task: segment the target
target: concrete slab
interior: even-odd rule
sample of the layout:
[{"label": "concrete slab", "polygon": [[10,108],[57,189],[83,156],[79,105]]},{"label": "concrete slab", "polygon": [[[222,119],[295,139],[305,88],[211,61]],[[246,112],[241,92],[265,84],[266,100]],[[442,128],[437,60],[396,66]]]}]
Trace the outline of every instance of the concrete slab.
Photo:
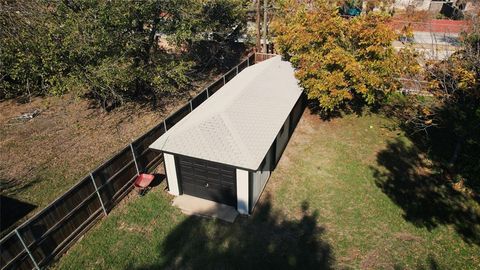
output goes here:
[{"label": "concrete slab", "polygon": [[413,39],[414,43],[421,44],[447,45],[452,46],[458,46],[460,45],[459,34],[455,33],[440,33],[424,32],[420,32],[414,31],[413,34]]},{"label": "concrete slab", "polygon": [[234,207],[207,200],[200,198],[187,195],[176,196],[173,201],[172,205],[179,208],[184,213],[188,215],[194,215],[213,218],[223,220],[228,222],[233,223],[238,215],[238,213]]}]

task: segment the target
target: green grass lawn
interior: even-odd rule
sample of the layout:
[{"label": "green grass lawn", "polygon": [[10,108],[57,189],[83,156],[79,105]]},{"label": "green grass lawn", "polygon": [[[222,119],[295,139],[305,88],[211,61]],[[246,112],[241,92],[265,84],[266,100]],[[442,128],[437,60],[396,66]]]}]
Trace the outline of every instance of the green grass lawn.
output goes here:
[{"label": "green grass lawn", "polygon": [[429,162],[424,156],[416,152],[410,141],[404,137],[400,131],[393,129],[393,123],[377,115],[363,116],[348,116],[325,122],[306,112],[299,124],[276,170],[270,179],[253,216],[239,218],[234,224],[183,215],[169,204],[172,198],[165,191],[164,182],[141,199],[133,194],[96,226],[53,267],[61,269],[233,269],[292,269],[476,269],[480,269],[479,224],[480,209],[477,202],[436,179],[436,172],[430,169]]}]

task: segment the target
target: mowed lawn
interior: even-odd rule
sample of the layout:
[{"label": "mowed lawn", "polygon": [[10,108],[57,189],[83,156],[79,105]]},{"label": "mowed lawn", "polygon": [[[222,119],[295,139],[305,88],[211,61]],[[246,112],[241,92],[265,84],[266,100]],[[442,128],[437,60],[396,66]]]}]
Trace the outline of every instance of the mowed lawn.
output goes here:
[{"label": "mowed lawn", "polygon": [[53,267],[60,269],[302,269],[480,269],[479,226],[479,204],[463,193],[435,180],[435,173],[429,169],[429,161],[414,148],[392,122],[377,115],[356,116],[351,115],[324,122],[306,110],[280,162],[268,183],[252,217],[240,217],[234,224],[184,215],[170,205],[172,197],[165,192],[164,182],[142,198],[133,194],[97,225]]}]

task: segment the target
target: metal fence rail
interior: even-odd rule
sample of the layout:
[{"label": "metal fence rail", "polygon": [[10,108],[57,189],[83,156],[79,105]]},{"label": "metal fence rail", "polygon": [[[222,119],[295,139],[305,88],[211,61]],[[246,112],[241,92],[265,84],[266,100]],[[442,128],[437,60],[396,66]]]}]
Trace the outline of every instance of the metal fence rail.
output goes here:
[{"label": "metal fence rail", "polygon": [[40,269],[65,252],[70,246],[102,217],[107,215],[110,210],[132,190],[134,180],[139,173],[146,172],[152,172],[163,160],[162,154],[147,147],[163,134],[211,96],[246,67],[275,56],[256,53],[250,53],[247,58],[205,89],[183,106],[169,116],[162,122],[124,148],[111,158],[81,180],[61,196],[0,240],[0,269]]}]

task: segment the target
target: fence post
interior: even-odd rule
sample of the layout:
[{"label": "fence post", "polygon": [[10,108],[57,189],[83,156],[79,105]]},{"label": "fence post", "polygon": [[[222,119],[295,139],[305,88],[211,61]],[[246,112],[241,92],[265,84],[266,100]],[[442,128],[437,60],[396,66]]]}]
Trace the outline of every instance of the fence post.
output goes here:
[{"label": "fence post", "polygon": [[133,159],[137,173],[137,177],[140,173],[140,172],[137,161],[136,162],[136,157],[134,149],[132,143],[130,143],[130,148],[132,153]]},{"label": "fence post", "polygon": [[32,261],[35,267],[35,269],[40,270],[40,269],[33,256],[29,250],[18,231],[18,229],[15,229],[15,232],[21,243],[28,255]]},{"label": "fence post", "polygon": [[225,85],[226,84],[225,75],[223,77],[223,85]]},{"label": "fence post", "polygon": [[207,95],[207,99],[208,99],[210,95],[209,96],[209,91],[207,90],[209,90],[207,86],[206,91]]},{"label": "fence post", "polygon": [[191,99],[189,102],[190,106],[190,112],[194,111],[193,110],[193,107]]},{"label": "fence post", "polygon": [[167,127],[165,121],[166,120],[163,121],[165,132],[167,131]]},{"label": "fence post", "polygon": [[239,72],[238,71],[238,64],[236,67],[236,74],[237,76]]},{"label": "fence post", "polygon": [[251,66],[250,65],[250,64],[249,60],[250,56],[247,56],[247,67]]},{"label": "fence post", "polygon": [[101,206],[106,217],[107,213],[107,211],[101,197],[96,184],[92,173],[90,173],[90,177],[93,183],[95,190],[96,194],[97,193],[99,200],[101,204]]}]

